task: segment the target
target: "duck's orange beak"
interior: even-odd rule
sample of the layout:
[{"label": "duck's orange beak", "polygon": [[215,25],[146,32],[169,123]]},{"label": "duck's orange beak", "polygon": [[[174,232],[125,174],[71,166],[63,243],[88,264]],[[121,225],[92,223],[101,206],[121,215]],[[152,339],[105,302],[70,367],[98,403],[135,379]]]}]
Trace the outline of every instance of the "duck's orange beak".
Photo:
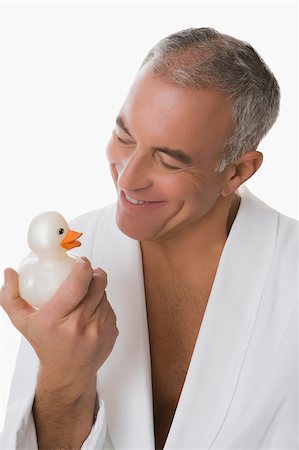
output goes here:
[{"label": "duck's orange beak", "polygon": [[66,235],[64,239],[61,241],[60,245],[64,248],[68,250],[81,246],[81,242],[77,241],[77,239],[83,234],[72,230],[69,230]]}]

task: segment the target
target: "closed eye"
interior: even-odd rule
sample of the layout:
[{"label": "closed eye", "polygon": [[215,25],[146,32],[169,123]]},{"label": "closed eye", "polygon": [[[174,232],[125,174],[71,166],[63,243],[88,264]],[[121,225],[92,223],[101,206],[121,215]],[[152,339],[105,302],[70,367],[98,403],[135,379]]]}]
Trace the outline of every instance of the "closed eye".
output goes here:
[{"label": "closed eye", "polygon": [[122,139],[124,138],[120,137],[116,130],[113,130],[113,135],[117,140],[120,144],[125,145],[134,145],[134,141],[133,143],[131,139],[126,140],[128,139]]},{"label": "closed eye", "polygon": [[122,139],[120,136],[116,135],[118,141],[123,144],[128,144],[131,143],[127,141]]},{"label": "closed eye", "polygon": [[166,163],[161,157],[162,156],[158,155],[159,159],[160,162],[162,166],[170,170],[181,170],[181,168],[173,165],[171,164]]}]

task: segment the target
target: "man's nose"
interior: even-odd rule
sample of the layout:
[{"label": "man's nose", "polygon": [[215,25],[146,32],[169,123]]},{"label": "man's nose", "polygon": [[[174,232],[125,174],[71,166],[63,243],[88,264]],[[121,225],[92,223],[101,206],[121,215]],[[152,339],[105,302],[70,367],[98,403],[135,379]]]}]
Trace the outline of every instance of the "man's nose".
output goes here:
[{"label": "man's nose", "polygon": [[119,188],[127,192],[134,191],[142,189],[146,189],[152,185],[150,163],[147,158],[143,155],[138,155],[136,151],[129,158],[122,162],[119,168],[118,183]]}]

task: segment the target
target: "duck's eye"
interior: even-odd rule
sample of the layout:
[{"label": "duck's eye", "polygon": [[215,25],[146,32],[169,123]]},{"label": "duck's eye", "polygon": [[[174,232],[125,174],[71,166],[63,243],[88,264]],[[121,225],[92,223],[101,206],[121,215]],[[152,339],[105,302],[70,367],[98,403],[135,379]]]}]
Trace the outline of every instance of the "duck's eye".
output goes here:
[{"label": "duck's eye", "polygon": [[61,235],[64,233],[64,229],[62,228],[61,227],[58,231],[58,234]]}]

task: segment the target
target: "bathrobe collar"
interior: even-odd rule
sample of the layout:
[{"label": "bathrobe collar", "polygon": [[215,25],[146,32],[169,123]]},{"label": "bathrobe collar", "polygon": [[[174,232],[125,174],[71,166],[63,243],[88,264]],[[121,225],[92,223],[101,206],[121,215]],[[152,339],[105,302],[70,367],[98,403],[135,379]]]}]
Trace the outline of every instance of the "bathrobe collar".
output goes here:
[{"label": "bathrobe collar", "polygon": [[[254,196],[243,185],[239,191],[241,198],[240,207],[223,250],[181,395],[164,449],[179,448],[210,448],[215,440],[230,406],[254,328],[264,287],[274,251],[278,221],[277,213]],[[109,431],[114,446],[118,448],[155,448],[154,437],[150,352],[140,243],[125,236],[116,227],[114,217],[115,211],[110,209],[97,234],[93,262],[108,272],[107,296],[117,316],[117,323],[120,333],[112,353],[100,370],[99,390],[105,401]]]}]

